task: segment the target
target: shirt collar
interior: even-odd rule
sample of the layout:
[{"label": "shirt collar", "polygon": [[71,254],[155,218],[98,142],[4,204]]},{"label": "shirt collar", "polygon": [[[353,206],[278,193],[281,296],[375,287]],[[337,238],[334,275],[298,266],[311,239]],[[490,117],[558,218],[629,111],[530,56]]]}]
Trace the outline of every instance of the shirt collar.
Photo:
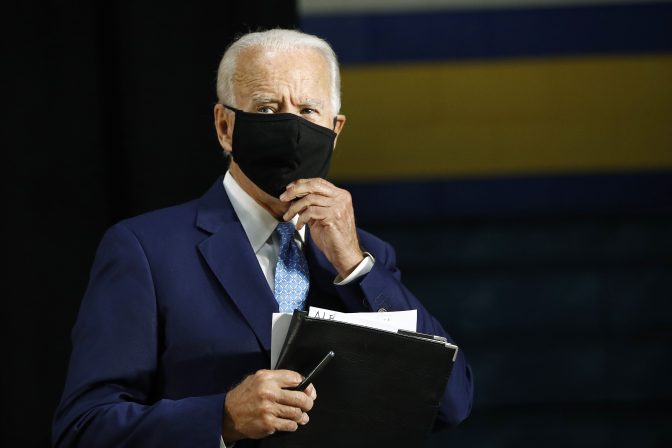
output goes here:
[{"label": "shirt collar", "polygon": [[[225,190],[255,253],[257,253],[272,235],[279,221],[260,205],[238,184],[228,170],[224,176],[223,185]],[[305,240],[305,225],[298,233],[302,244]],[[299,216],[295,216],[292,221],[295,225]]]}]

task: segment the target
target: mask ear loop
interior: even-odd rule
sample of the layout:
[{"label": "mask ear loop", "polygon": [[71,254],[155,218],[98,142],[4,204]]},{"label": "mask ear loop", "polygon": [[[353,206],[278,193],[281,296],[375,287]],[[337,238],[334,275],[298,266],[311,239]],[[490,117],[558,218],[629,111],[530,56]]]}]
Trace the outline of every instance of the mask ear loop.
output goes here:
[{"label": "mask ear loop", "polygon": [[234,112],[234,113],[241,112],[243,112],[240,110],[230,106],[223,103],[220,103],[222,106]]},{"label": "mask ear loop", "polygon": [[335,129],[337,122],[337,118],[339,117],[335,116],[333,119],[333,126],[332,130],[336,131],[335,130]]}]

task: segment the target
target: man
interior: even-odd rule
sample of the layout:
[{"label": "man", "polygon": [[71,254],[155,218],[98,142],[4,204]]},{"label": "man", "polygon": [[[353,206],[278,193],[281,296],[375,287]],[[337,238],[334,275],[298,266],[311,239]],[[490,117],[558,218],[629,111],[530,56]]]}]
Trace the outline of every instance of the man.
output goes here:
[{"label": "man", "polygon": [[[64,394],[54,419],[54,446],[110,447],[114,446],[179,447],[254,446],[254,440],[307,424],[319,391],[312,385],[302,392],[287,390],[303,379],[296,371],[269,370],[271,313],[314,305],[347,312],[418,309],[418,331],[447,336],[442,327],[400,282],[392,247],[356,227],[350,194],[323,179],[345,117],[339,114],[340,100],[338,66],[331,47],[319,38],[290,30],[274,30],[244,35],[227,49],[219,67],[217,89],[219,103],[214,107],[215,126],[221,147],[230,158],[229,171],[199,200],[125,220],[110,228],[101,241],[73,335],[73,351]],[[437,425],[455,425],[469,415],[473,387],[468,366],[461,351],[444,394]]]}]

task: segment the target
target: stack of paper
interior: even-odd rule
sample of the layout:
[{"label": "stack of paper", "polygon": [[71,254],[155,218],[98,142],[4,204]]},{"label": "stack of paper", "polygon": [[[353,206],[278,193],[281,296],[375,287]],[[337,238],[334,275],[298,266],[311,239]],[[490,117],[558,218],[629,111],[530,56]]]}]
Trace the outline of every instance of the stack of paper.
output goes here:
[{"label": "stack of paper", "polygon": [[[309,307],[308,314],[309,317],[338,321],[392,332],[396,333],[399,330],[416,331],[417,327],[417,310],[413,310],[389,312],[374,312],[344,313],[316,307]],[[271,359],[271,367],[275,368],[282,347],[293,315],[289,313],[273,313],[272,324]]]}]

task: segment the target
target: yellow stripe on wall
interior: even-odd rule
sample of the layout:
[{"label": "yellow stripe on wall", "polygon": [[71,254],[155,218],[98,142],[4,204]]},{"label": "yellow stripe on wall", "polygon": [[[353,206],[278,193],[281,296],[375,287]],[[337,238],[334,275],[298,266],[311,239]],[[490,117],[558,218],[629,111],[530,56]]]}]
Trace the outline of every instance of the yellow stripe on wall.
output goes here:
[{"label": "yellow stripe on wall", "polygon": [[529,60],[350,67],[342,69],[343,112],[348,118],[336,150],[331,175],[336,180],[371,180],[523,174],[553,174],[607,171],[628,171],[672,168],[672,55]]}]

